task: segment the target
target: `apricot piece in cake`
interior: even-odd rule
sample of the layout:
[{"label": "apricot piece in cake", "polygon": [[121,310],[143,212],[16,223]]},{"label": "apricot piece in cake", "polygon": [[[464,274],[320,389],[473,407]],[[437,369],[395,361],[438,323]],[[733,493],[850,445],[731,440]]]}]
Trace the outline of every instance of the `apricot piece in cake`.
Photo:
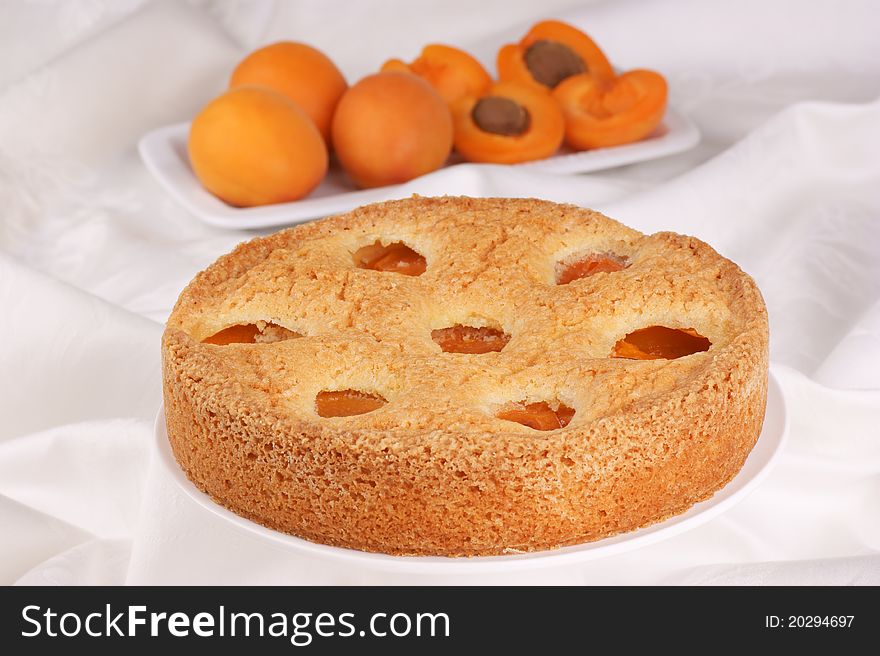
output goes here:
[{"label": "apricot piece in cake", "polygon": [[426,260],[423,256],[402,242],[394,242],[384,246],[378,239],[374,244],[362,247],[353,253],[353,257],[356,267],[385,272],[393,272],[411,276],[418,276],[426,271]]},{"label": "apricot piece in cake", "polygon": [[432,330],[431,336],[434,342],[438,344],[443,351],[449,353],[481,354],[501,351],[510,340],[510,336],[498,329],[490,327],[477,327],[457,324],[446,328]]},{"label": "apricot piece in cake", "polygon": [[369,413],[385,405],[386,400],[378,395],[350,389],[344,390],[325,390],[318,393],[315,400],[316,411],[319,416],[326,418],[354,416]]},{"label": "apricot piece in cake", "polygon": [[675,359],[699,352],[707,351],[711,345],[710,340],[698,334],[693,328],[675,329],[662,326],[650,326],[630,333],[616,343],[611,357],[642,360],[663,359]]},{"label": "apricot piece in cake", "polygon": [[509,404],[503,408],[496,414],[497,418],[518,423],[536,430],[545,431],[563,428],[569,424],[575,413],[574,409],[563,404],[559,403],[555,408],[545,401],[532,403],[518,402]]},{"label": "apricot piece in cake", "polygon": [[269,322],[259,322],[248,324],[241,324],[230,326],[204,339],[203,343],[218,345],[226,345],[240,343],[250,344],[255,343],[271,343],[301,337],[301,335],[282,326]]},{"label": "apricot piece in cake", "polygon": [[557,265],[556,278],[556,284],[562,285],[602,272],[617,272],[627,267],[629,263],[626,258],[606,253],[594,253],[565,262],[561,262]]}]

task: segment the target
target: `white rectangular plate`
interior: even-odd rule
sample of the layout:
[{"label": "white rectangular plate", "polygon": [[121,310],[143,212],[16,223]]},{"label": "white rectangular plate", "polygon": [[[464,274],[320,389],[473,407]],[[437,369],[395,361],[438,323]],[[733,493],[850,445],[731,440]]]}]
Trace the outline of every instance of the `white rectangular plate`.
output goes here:
[{"label": "white rectangular plate", "polygon": [[[290,225],[348,211],[364,204],[409,196],[410,192],[403,184],[363,190],[356,189],[336,164],[332,164],[327,177],[308,197],[298,201],[251,208],[239,208],[228,205],[205,190],[194,175],[187,153],[188,122],[157,128],[145,135],[139,142],[139,151],[144,164],[166,191],[201,221],[214,226],[231,229],[254,229]],[[690,149],[698,143],[700,135],[695,123],[671,107],[660,126],[648,138],[635,143],[580,152],[563,152],[547,159],[513,166],[544,173],[571,174],[591,172],[662,157]],[[492,165],[452,163],[445,168],[459,169]]]}]

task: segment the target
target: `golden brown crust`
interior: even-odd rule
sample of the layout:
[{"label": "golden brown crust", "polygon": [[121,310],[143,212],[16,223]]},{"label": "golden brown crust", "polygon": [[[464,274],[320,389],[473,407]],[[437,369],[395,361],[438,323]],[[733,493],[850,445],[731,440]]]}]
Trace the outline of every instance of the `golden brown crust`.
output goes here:
[{"label": "golden brown crust", "polygon": [[[589,210],[530,199],[415,198],[370,206],[245,243],[197,276],[181,295],[163,337],[164,388],[168,433],[176,458],[194,483],[228,508],[265,525],[318,542],[392,554],[482,555],[546,549],[600,538],[662,520],[713,494],[738,472],[761,430],[767,387],[767,316],[761,296],[752,279],[701,241],[667,232],[646,236]],[[709,351],[674,360],[634,361],[608,358],[617,340],[633,330],[654,324],[695,329],[713,342]],[[417,277],[355,268],[350,253],[379,239],[384,243],[403,241],[427,258],[427,272]],[[544,433],[496,418],[493,411],[507,401],[561,400],[577,411],[567,428]],[[483,354],[442,353],[430,331],[457,323],[500,327],[512,338],[502,351]],[[389,403],[365,416],[325,419],[314,413],[314,397],[322,388],[375,391]],[[306,336],[272,344],[214,346],[200,341],[229,325],[263,320]],[[555,263],[589,250],[627,256],[631,267],[556,286]]]}]

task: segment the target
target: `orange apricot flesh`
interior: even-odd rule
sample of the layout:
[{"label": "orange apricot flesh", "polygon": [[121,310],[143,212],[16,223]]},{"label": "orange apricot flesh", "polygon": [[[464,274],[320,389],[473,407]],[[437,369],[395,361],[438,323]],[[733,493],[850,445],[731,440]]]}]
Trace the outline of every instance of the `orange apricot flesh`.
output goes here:
[{"label": "orange apricot flesh", "polygon": [[707,351],[711,345],[710,340],[698,334],[693,328],[679,329],[674,329],[662,326],[651,326],[630,333],[616,343],[611,357],[642,360],[665,359],[675,359],[699,352]]},{"label": "orange apricot flesh", "polygon": [[565,119],[560,106],[550,94],[545,91],[515,82],[501,82],[495,84],[482,96],[465,96],[451,108],[455,124],[455,148],[466,160],[474,162],[511,164],[545,158],[555,153],[563,141],[565,129]]},{"label": "orange apricot flesh", "polygon": [[545,90],[552,89],[572,76],[585,73],[602,82],[614,79],[614,70],[604,53],[590,37],[574,26],[553,20],[546,20],[535,24],[518,44],[509,44],[502,47],[497,56],[498,77],[503,81],[515,81]]},{"label": "orange apricot flesh", "polygon": [[315,400],[316,410],[319,416],[327,418],[353,416],[371,412],[385,405],[386,400],[379,395],[348,389],[346,390],[325,390],[318,393]]},{"label": "orange apricot flesh", "polygon": [[628,266],[627,259],[609,254],[599,253],[579,258],[565,264],[561,263],[557,270],[556,281],[558,285],[563,285],[579,279],[585,278],[594,274],[603,272],[610,273],[620,271]]},{"label": "orange apricot flesh", "polygon": [[495,415],[500,419],[515,422],[537,430],[545,431],[563,428],[568,425],[575,414],[575,410],[560,403],[556,409],[552,408],[548,402],[539,402],[526,404],[522,402],[514,403],[503,409]]},{"label": "orange apricot flesh", "polygon": [[553,95],[559,102],[565,115],[566,129],[565,139],[567,144],[576,150],[613,146],[637,141],[646,137],[660,124],[666,110],[668,89],[664,76],[652,71],[639,69],[626,72],[610,82],[602,82],[589,75],[576,75],[567,79],[554,89]]},{"label": "orange apricot flesh", "polygon": [[449,353],[480,354],[501,351],[510,340],[510,336],[500,330],[489,327],[476,327],[457,324],[446,328],[433,330],[431,334],[433,340],[441,347],[442,351]]},{"label": "orange apricot flesh", "polygon": [[385,272],[392,272],[410,276],[418,276],[426,271],[426,259],[420,254],[401,242],[396,242],[383,246],[379,240],[373,244],[358,249],[353,255],[356,267]]},{"label": "orange apricot flesh", "polygon": [[257,343],[271,343],[301,337],[301,335],[282,326],[266,321],[262,328],[257,324],[241,324],[230,326],[204,339],[203,343],[218,345],[226,345],[240,343],[248,344]]}]

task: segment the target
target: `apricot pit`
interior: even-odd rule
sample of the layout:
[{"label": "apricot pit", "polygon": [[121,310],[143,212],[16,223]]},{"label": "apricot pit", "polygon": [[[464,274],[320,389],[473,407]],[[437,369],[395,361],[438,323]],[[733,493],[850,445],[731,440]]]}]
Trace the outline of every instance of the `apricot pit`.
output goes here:
[{"label": "apricot pit", "polygon": [[494,96],[488,96],[479,100],[475,105],[471,113],[474,123],[483,131],[506,136],[514,136],[522,134],[528,130],[531,120],[530,114],[524,106],[509,98]]},{"label": "apricot pit", "polygon": [[566,45],[556,41],[542,39],[535,42],[526,49],[523,56],[525,64],[534,79],[547,87],[554,88],[562,81],[570,76],[586,72],[587,68],[582,58]]}]

